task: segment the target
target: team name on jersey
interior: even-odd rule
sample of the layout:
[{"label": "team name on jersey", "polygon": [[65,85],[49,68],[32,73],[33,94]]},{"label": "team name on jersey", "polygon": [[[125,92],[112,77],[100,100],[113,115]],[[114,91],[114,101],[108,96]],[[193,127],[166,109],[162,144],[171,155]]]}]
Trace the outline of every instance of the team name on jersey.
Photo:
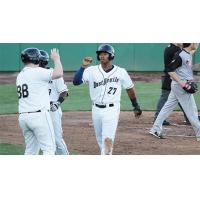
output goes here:
[{"label": "team name on jersey", "polygon": [[103,80],[99,82],[94,82],[94,88],[98,87],[102,85],[105,85],[109,82],[118,82],[119,80],[119,78],[117,77],[113,77],[115,78],[106,78]]}]

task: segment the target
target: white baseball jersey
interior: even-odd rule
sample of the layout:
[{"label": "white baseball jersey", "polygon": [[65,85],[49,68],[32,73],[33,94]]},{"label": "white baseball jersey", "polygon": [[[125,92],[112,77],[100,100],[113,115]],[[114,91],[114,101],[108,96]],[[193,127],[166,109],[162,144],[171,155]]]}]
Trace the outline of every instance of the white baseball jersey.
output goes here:
[{"label": "white baseball jersey", "polygon": [[16,83],[19,101],[19,113],[32,112],[34,112],[40,110],[48,110],[50,109],[48,87],[48,83],[51,79],[53,71],[52,69],[46,69],[39,67],[34,68],[30,67],[24,67],[22,71],[18,74]]},{"label": "white baseball jersey", "polygon": [[112,103],[118,103],[120,102],[121,92],[122,87],[125,89],[129,89],[133,87],[134,85],[130,77],[125,69],[118,66],[114,65],[114,67],[111,71],[107,72],[104,71],[101,65],[97,65],[95,66],[91,66],[84,70],[82,81],[85,83],[89,83],[90,96],[93,103],[105,104]]},{"label": "white baseball jersey", "polygon": [[63,91],[68,91],[67,85],[65,83],[63,78],[61,76],[61,78],[49,81],[49,89],[50,101],[54,102],[58,100],[60,93],[65,92]]},{"label": "white baseball jersey", "polygon": [[[65,155],[69,154],[67,147],[63,138],[62,122],[61,117],[62,119],[62,112],[60,106],[57,111],[51,112],[50,111],[50,115],[52,120],[54,130],[56,146],[56,154],[59,155]],[[63,78],[61,76],[61,78],[49,81],[49,89],[50,101],[55,102],[58,100],[60,93],[65,92],[63,91],[68,91],[67,85],[65,83]]]}]

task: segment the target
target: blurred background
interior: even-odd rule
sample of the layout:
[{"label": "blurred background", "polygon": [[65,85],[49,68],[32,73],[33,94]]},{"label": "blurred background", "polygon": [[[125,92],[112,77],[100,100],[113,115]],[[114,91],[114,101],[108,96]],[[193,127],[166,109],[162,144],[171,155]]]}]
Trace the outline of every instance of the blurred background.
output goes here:
[{"label": "blurred background", "polygon": [[[60,50],[61,60],[63,64],[64,71],[76,71],[77,67],[79,67],[82,59],[85,56],[93,56],[94,64],[97,63],[96,56],[96,51],[100,43],[19,43],[0,43],[0,72],[16,72],[20,70],[23,66],[20,59],[20,54],[22,50],[28,47],[35,47],[46,50],[49,54],[51,48],[57,48]],[[129,71],[147,72],[152,71],[163,71],[163,54],[164,48],[169,44],[165,43],[114,43],[110,45],[112,45],[115,49],[116,54],[115,58],[114,63],[120,66],[125,68]],[[200,49],[194,54],[193,63],[199,63],[200,61]],[[52,64],[51,60],[49,64],[52,68]]]}]

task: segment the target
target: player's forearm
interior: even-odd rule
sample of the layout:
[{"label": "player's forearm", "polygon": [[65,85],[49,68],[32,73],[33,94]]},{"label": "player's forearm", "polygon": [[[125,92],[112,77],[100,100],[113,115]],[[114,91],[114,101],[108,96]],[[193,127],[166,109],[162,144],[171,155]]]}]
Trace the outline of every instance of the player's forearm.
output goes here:
[{"label": "player's forearm", "polygon": [[132,100],[136,98],[135,92],[133,88],[129,89],[126,90],[128,95],[131,101]]},{"label": "player's forearm", "polygon": [[73,80],[73,84],[75,85],[79,85],[83,83],[82,79],[84,70],[86,69],[82,67],[75,73],[75,75]]},{"label": "player's forearm", "polygon": [[177,76],[175,72],[168,72],[168,73],[172,79],[176,81],[181,87],[183,87],[185,83]]},{"label": "player's forearm", "polygon": [[56,59],[58,60],[54,60],[54,63],[55,67],[53,71],[52,79],[56,79],[62,77],[63,75],[63,69],[62,64],[60,60],[61,59]]},{"label": "player's forearm", "polygon": [[134,89],[135,88],[130,88],[132,89],[127,89],[127,93],[130,99],[133,106],[134,107],[136,107],[140,105],[138,104]]},{"label": "player's forearm", "polygon": [[135,93],[134,88],[129,88],[131,89],[127,89],[127,92],[132,104],[134,113],[136,118],[139,118],[141,116],[142,112],[142,111],[137,101],[137,99]]},{"label": "player's forearm", "polygon": [[50,105],[50,110],[53,112],[57,111],[62,102],[66,99],[64,98],[68,96],[68,92],[67,91],[63,91],[65,92],[60,93],[58,100],[56,102],[52,102],[51,100]]},{"label": "player's forearm", "polygon": [[65,92],[60,93],[58,100],[58,101],[61,105],[62,102],[64,102],[65,98],[69,96],[69,93],[67,91],[63,91]]}]

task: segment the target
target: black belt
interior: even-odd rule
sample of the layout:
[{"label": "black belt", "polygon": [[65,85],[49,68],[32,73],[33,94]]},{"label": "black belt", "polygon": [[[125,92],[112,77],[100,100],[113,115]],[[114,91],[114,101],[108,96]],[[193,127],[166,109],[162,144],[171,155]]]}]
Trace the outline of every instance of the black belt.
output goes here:
[{"label": "black belt", "polygon": [[41,110],[37,110],[39,111],[28,112],[18,113],[21,114],[30,113],[34,113],[41,112]]},{"label": "black belt", "polygon": [[[106,108],[106,105],[103,105],[95,104],[96,107],[101,108]],[[113,104],[109,104],[108,107],[113,107],[115,105]]]}]

